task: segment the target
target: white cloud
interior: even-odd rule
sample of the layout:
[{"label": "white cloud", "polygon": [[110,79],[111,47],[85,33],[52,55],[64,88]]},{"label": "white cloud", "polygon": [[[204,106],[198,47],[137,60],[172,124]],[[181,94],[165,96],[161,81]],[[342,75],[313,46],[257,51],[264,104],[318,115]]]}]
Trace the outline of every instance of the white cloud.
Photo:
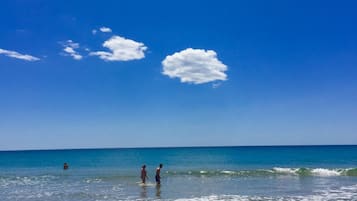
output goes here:
[{"label": "white cloud", "polygon": [[217,55],[215,51],[212,50],[196,49],[189,48],[173,54],[174,55],[169,55],[162,61],[163,69],[163,74],[168,76],[171,78],[180,78],[181,82],[200,84],[219,80],[223,81],[227,79],[225,72],[227,70],[227,66],[217,59]]},{"label": "white cloud", "polygon": [[77,43],[75,43],[71,40],[67,40],[65,44],[63,45],[64,47],[63,51],[65,52],[65,55],[73,57],[73,59],[77,60],[81,60],[83,57],[74,49],[78,49],[79,48],[79,44]]},{"label": "white cloud", "polygon": [[2,54],[6,56],[19,59],[29,61],[36,61],[40,60],[39,58],[26,54],[21,54],[15,51],[13,51],[2,49],[0,47],[0,54]]},{"label": "white cloud", "polygon": [[101,27],[99,30],[102,32],[104,32],[109,33],[113,31],[109,28],[107,27],[106,27]]},{"label": "white cloud", "polygon": [[97,32],[97,30],[95,29],[94,30],[93,28],[92,33],[94,36]]},{"label": "white cloud", "polygon": [[147,48],[143,43],[128,39],[118,36],[114,36],[104,42],[102,46],[107,48],[111,50],[110,52],[102,51],[91,52],[90,55],[94,56],[98,56],[102,59],[106,61],[127,61],[132,60],[141,59],[145,57],[144,51],[148,49]]}]

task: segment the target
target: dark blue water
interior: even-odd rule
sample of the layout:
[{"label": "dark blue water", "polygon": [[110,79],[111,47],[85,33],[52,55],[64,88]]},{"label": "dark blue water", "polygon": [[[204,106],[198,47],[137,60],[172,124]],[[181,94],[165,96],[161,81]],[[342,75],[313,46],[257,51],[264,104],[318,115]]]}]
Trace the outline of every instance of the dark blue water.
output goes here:
[{"label": "dark blue water", "polygon": [[[70,201],[93,200],[221,200],[357,200],[357,146],[278,146],[276,147],[215,147],[193,148],[151,148],[129,149],[100,149],[33,151],[18,151],[0,152],[0,200],[66,200]],[[149,175],[149,182],[147,186],[138,185],[141,164],[146,164]],[[156,186],[154,182],[154,172],[159,163],[163,163],[164,167],[162,171],[162,186]],[[69,170],[63,171],[62,166],[65,161],[70,165]]]}]

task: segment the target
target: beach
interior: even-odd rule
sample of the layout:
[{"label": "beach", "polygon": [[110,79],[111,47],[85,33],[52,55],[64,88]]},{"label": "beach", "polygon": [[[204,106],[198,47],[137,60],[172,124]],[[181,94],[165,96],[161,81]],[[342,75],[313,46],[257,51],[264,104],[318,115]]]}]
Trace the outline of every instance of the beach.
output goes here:
[{"label": "beach", "polygon": [[[27,201],[85,201],[144,200],[357,200],[357,150],[357,146],[274,146],[264,147],[207,147],[185,148],[149,148],[103,149],[55,150],[31,151],[0,151],[0,196],[2,201],[18,200]],[[140,167],[146,163],[149,178],[146,186],[139,185],[140,177]],[[156,186],[154,177],[155,170],[160,163],[164,164],[161,174],[161,186]],[[69,164],[68,170],[63,170],[64,161]]]}]

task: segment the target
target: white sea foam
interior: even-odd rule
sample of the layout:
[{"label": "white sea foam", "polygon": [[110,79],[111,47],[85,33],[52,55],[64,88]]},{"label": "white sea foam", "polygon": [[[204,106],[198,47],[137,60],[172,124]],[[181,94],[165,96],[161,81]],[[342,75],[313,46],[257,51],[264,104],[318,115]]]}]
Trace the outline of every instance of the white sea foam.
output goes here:
[{"label": "white sea foam", "polygon": [[214,195],[198,197],[188,198],[182,198],[174,200],[176,201],[277,201],[275,200],[282,201],[335,201],[346,200],[357,201],[357,185],[348,186],[342,187],[338,189],[331,189],[313,193],[315,194],[300,196],[259,196],[237,195]]},{"label": "white sea foam", "polygon": [[313,175],[320,176],[340,176],[342,172],[343,171],[333,170],[326,169],[320,168],[315,168],[317,169],[312,169],[311,172]]},{"label": "white sea foam", "polygon": [[295,168],[286,168],[274,167],[273,170],[274,171],[278,173],[288,174],[292,174],[296,175],[298,173],[295,173],[299,170]]},{"label": "white sea foam", "polygon": [[222,171],[221,172],[221,173],[226,174],[235,174],[235,172],[233,171],[224,170]]},{"label": "white sea foam", "polygon": [[349,169],[334,169],[316,168],[311,169],[307,168],[284,168],[276,167],[272,169],[274,172],[282,174],[299,175],[303,175],[303,172],[305,172],[309,174],[309,175],[322,177],[339,176],[340,176],[346,173]]},{"label": "white sea foam", "polygon": [[57,178],[54,176],[45,175],[41,176],[24,176],[22,177],[18,176],[10,177],[6,177],[0,178],[0,185],[1,187],[18,186],[30,186],[35,185],[44,184],[51,180]]},{"label": "white sea foam", "polygon": [[94,178],[96,179],[86,179],[85,182],[88,183],[101,183],[102,181],[102,179]]}]

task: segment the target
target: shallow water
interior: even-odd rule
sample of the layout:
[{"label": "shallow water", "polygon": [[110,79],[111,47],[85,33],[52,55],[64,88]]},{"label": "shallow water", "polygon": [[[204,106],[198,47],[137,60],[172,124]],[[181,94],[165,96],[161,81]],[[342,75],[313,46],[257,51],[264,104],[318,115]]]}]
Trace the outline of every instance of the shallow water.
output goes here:
[{"label": "shallow water", "polygon": [[[60,150],[54,151],[28,151],[0,152],[0,197],[2,201],[18,200],[29,201],[58,201],[63,200],[67,201],[136,200],[357,200],[357,146],[299,146],[295,147],[237,147],[175,148],[125,149]],[[149,177],[149,185],[145,187],[138,185],[140,168],[144,162],[147,166]],[[162,171],[162,185],[157,187],[154,183],[154,170],[159,163],[163,163],[164,167]],[[63,171],[62,166],[65,161],[70,164],[69,170]]]}]

